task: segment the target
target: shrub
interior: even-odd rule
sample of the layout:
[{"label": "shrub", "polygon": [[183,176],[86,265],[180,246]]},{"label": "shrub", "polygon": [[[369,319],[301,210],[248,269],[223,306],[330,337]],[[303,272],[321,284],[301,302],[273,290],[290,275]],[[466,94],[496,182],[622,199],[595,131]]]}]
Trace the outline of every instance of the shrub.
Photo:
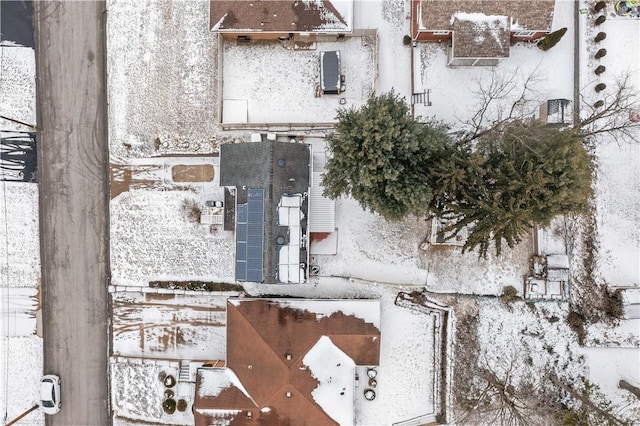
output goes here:
[{"label": "shrub", "polygon": [[164,392],[165,399],[166,398],[171,398],[175,395],[174,394],[173,390],[169,389],[166,389]]},{"label": "shrub", "polygon": [[595,86],[595,90],[596,92],[600,92],[607,88],[605,83],[600,83]]},{"label": "shrub", "polygon": [[602,108],[600,107],[604,106],[604,101],[600,100],[599,100],[597,101],[593,104],[594,109],[595,108]]},{"label": "shrub", "polygon": [[606,21],[606,16],[604,15],[600,15],[595,21],[595,25],[600,25]]},{"label": "shrub", "polygon": [[540,41],[536,44],[541,50],[546,51],[550,49],[557,44],[560,40],[567,32],[567,28],[565,27],[550,33]]},{"label": "shrub", "polygon": [[407,46],[411,44],[412,43],[412,39],[409,35],[405,35],[403,38],[403,44]]},{"label": "shrub", "polygon": [[595,5],[594,10],[595,12],[599,12],[606,8],[606,2],[604,1],[598,1]]},{"label": "shrub", "polygon": [[598,75],[599,75],[605,72],[606,71],[606,67],[603,65],[599,65],[594,71],[595,74]]},{"label": "shrub", "polygon": [[199,223],[201,219],[201,208],[196,200],[187,200],[187,199],[182,202],[182,210],[187,217],[190,222]]},{"label": "shrub", "polygon": [[164,380],[164,384],[167,388],[171,388],[172,387],[176,384],[176,380],[175,379],[172,375],[168,375]]},{"label": "shrub", "polygon": [[610,318],[615,319],[622,319],[624,316],[624,304],[622,290],[618,289],[612,292],[605,289],[604,300],[604,311],[606,315]]},{"label": "shrub", "polygon": [[503,292],[500,298],[505,302],[511,302],[519,299],[518,292],[518,290],[513,286],[506,286],[503,288]]},{"label": "shrub", "polygon": [[607,50],[603,48],[600,48],[596,53],[594,57],[595,59],[599,59],[607,55]]},{"label": "shrub", "polygon": [[165,413],[169,414],[173,414],[175,412],[176,408],[176,401],[173,399],[169,398],[169,399],[164,400],[162,404],[162,407]]},{"label": "shrub", "polygon": [[570,311],[567,317],[567,323],[570,328],[576,333],[578,337],[578,341],[581,346],[584,346],[585,341],[586,337],[586,318],[578,312]]},{"label": "shrub", "polygon": [[599,32],[594,39],[595,42],[599,42],[605,39],[606,39],[606,33],[604,32]]},{"label": "shrub", "polygon": [[177,410],[181,412],[184,412],[186,409],[187,408],[187,404],[186,400],[183,399],[179,399],[177,403]]},{"label": "shrub", "polygon": [[179,289],[183,290],[204,291],[243,291],[244,289],[241,285],[217,282],[193,281],[149,281],[149,288]]},{"label": "shrub", "polygon": [[158,378],[161,382],[165,382],[164,381],[167,375],[166,372],[162,371],[160,371],[160,373],[158,374]]}]

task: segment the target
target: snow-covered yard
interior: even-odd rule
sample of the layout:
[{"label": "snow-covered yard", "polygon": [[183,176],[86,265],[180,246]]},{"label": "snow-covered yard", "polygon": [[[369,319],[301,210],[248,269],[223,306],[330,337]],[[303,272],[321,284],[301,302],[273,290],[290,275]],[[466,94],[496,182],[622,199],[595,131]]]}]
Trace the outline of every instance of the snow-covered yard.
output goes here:
[{"label": "snow-covered yard", "polygon": [[225,360],[226,324],[226,298],[238,294],[218,293],[191,295],[124,292],[116,292],[112,294],[113,318],[113,356],[144,357],[178,360],[184,359],[193,360]]},{"label": "snow-covered yard", "polygon": [[190,222],[183,207],[185,201],[202,205],[203,201],[198,194],[188,191],[133,190],[122,194],[111,202],[111,254],[112,282],[116,284],[137,285],[146,285],[150,279],[164,280],[180,278],[198,279],[204,277],[209,281],[233,282],[234,274],[234,239],[233,232],[224,230],[220,227],[213,230],[209,226]]},{"label": "snow-covered yard", "polygon": [[[252,296],[276,295],[310,298],[379,298],[381,303],[381,332],[380,365],[378,372],[377,398],[373,401],[367,401],[362,398],[356,398],[356,424],[389,424],[422,415],[433,413],[438,395],[433,395],[435,368],[433,362],[436,349],[433,342],[434,332],[433,317],[394,304],[396,296],[402,287],[382,285],[338,279],[326,279],[316,285],[269,285],[247,284],[244,289]],[[159,372],[169,367],[161,365],[126,362],[112,363],[113,396],[116,424],[121,424],[119,417],[171,424],[179,423],[183,417],[170,417],[163,413],[160,406],[162,399],[162,384],[157,378]],[[131,324],[131,318],[140,323],[159,324],[163,322],[158,313],[163,305],[169,309],[173,303],[191,307],[174,313],[182,318],[196,321],[200,315],[212,314],[224,325],[226,313],[216,308],[226,297],[212,295],[206,296],[177,296],[168,300],[152,300],[159,307],[143,308],[144,298],[130,293],[122,294],[114,293],[115,305],[126,304],[130,310],[126,312],[116,305],[117,312],[114,318],[114,350],[139,356],[145,353],[127,337],[130,333],[118,333],[117,329],[119,325]],[[225,359],[225,330],[219,336],[213,336],[202,333],[193,336],[193,343],[182,355],[194,359]],[[166,356],[159,350],[153,357],[158,358]],[[130,311],[134,306],[139,306],[141,310]],[[207,312],[198,312],[196,305]]]},{"label": "snow-covered yard", "polygon": [[[410,48],[402,45],[402,35],[409,33],[408,0],[355,1],[354,27],[378,30],[377,66],[372,66],[375,53],[361,46],[357,38],[307,51],[289,51],[276,44],[246,46],[224,43],[224,76],[218,76],[218,39],[208,31],[208,1],[140,4],[113,0],[108,1],[110,144],[114,158],[155,156],[154,139],[193,143],[202,152],[214,149],[219,134],[217,110],[219,78],[224,77],[224,99],[251,99],[249,122],[286,122],[333,119],[338,97],[313,98],[313,87],[318,78],[318,50],[343,50],[348,107],[363,101],[371,83],[383,92],[394,88],[408,99],[411,89]],[[375,283],[415,285],[436,292],[499,295],[507,284],[520,289],[534,243],[528,239],[502,256],[479,260],[476,253],[461,254],[459,248],[431,247],[424,251],[418,248],[430,229],[422,218],[390,223],[360,208],[352,199],[339,199],[336,214],[336,254],[316,254],[312,260],[320,266],[320,276],[307,285],[279,286],[245,285],[251,296],[260,294],[334,298],[381,297],[382,309],[382,337],[379,394],[375,401],[356,404],[358,424],[389,424],[433,411],[433,372],[428,361],[433,355],[433,324],[426,318],[393,304],[396,293],[407,288]],[[145,286],[149,279],[196,279],[234,281],[234,234],[190,223],[181,208],[184,199],[193,199],[202,204],[210,187],[186,184],[188,190],[178,190],[165,165],[154,178],[172,190],[132,190],[113,198],[111,208],[112,269],[114,284]],[[539,370],[550,366],[569,383],[584,375],[597,382],[608,397],[620,404],[620,393],[611,378],[620,376],[623,362],[603,363],[605,356],[637,360],[639,339],[633,339],[633,327],[588,331],[590,344],[605,337],[624,342],[631,349],[605,349],[580,361],[576,338],[566,325],[567,305],[540,304],[534,314],[528,305],[520,304],[510,311],[501,302],[480,300],[478,315],[478,345],[492,369],[504,372],[504,358],[526,353],[524,369]],[[558,0],[552,28],[570,28],[559,44],[548,52],[523,44],[511,47],[511,56],[494,69],[445,67],[446,54],[442,44],[420,44],[413,49],[415,93],[431,88],[432,107],[416,106],[416,115],[433,116],[453,124],[468,120],[478,99],[473,92],[476,83],[497,75],[514,77],[520,82],[535,70],[540,76],[532,107],[549,98],[573,98],[573,1]],[[619,145],[605,138],[598,142],[598,180],[596,184],[599,254],[598,272],[611,284],[629,285],[640,283],[639,182],[640,151],[637,145]],[[163,366],[119,362],[111,367],[115,424],[127,425],[134,421],[183,423],[189,418],[163,415],[160,405],[163,388],[157,377]],[[607,72],[602,77],[609,86],[613,77],[628,69],[634,73],[636,88],[640,63],[638,21],[611,18],[604,24]],[[133,315],[138,328],[114,334],[114,349],[123,354],[148,354],[139,350],[140,324],[154,325],[172,315],[161,307],[143,306],[120,314]],[[595,32],[584,24],[590,15],[579,15],[582,39],[580,73],[582,91],[591,91],[595,80],[592,39]],[[561,224],[553,224],[543,241],[555,251],[563,251],[562,239],[551,236]],[[193,342],[223,339],[223,334],[193,333]],[[151,345],[159,357],[181,357],[185,354]],[[637,385],[640,381],[640,371],[627,368],[624,377]],[[367,64],[363,72],[348,63],[350,57]],[[353,75],[373,77],[354,85]],[[206,356],[218,356],[224,347],[218,345]]]},{"label": "snow-covered yard", "polygon": [[[197,143],[201,146],[200,152],[210,152],[216,148],[216,140],[218,117],[218,47],[217,36],[209,31],[209,0],[153,2],[138,2],[127,0],[109,0],[107,4],[107,58],[110,150],[112,154],[124,157],[138,157],[149,156],[153,151],[155,139]],[[125,148],[124,143],[138,148],[134,150]]]},{"label": "snow-covered yard", "polygon": [[[0,342],[0,404],[8,422],[38,403],[39,382],[43,366],[42,338],[38,335],[37,318],[39,306],[40,266],[40,253],[38,223],[38,188],[35,183],[0,182],[0,245],[0,327],[2,335]],[[36,125],[35,98],[35,55],[33,49],[14,45],[4,39],[0,51],[0,115],[31,125]],[[27,126],[2,118],[0,122],[0,131],[28,131],[32,130]],[[24,425],[44,425],[44,414],[37,409],[20,422]]]},{"label": "snow-covered yard", "polygon": [[[223,122],[228,123],[236,123],[248,120],[248,123],[297,123],[334,122],[337,107],[358,107],[364,103],[375,88],[376,68],[376,35],[364,37],[349,37],[339,41],[326,41],[318,40],[310,50],[286,49],[280,41],[266,42],[255,42],[249,45],[238,44],[234,41],[225,41],[223,52]],[[316,96],[316,91],[320,81],[320,52],[339,51],[341,64],[340,73],[345,76],[345,84],[346,90],[338,95],[326,95]],[[229,101],[245,101],[244,111],[235,111]],[[238,121],[238,114],[242,114],[242,120]],[[344,99],[345,104],[340,104],[340,99]]]},{"label": "snow-covered yard", "polygon": [[396,283],[417,286],[425,286],[432,291],[471,294],[501,294],[504,286],[511,285],[517,288],[522,288],[522,277],[527,273],[527,261],[533,250],[532,241],[526,240],[511,250],[506,250],[500,258],[491,254],[485,259],[479,259],[476,252],[462,253],[460,248],[451,246],[429,247],[425,251],[419,248],[431,227],[423,218],[411,218],[398,222],[387,222],[377,214],[364,211],[353,199],[339,199],[336,203],[336,224],[337,230],[336,255],[314,254],[312,261],[320,266],[320,276],[340,276],[378,282]]},{"label": "snow-covered yard", "polygon": [[[510,105],[520,94],[521,87],[531,75],[536,75],[534,87],[535,99],[529,93],[527,111],[533,112],[544,100],[561,98],[572,99],[573,95],[573,32],[569,30],[557,46],[545,52],[537,48],[534,43],[518,43],[510,47],[510,56],[501,61],[497,67],[447,67],[446,43],[420,43],[413,49],[414,59],[414,94],[430,90],[431,107],[420,103],[415,104],[415,115],[427,118],[432,116],[449,124],[456,130],[478,111],[479,86],[488,87],[492,78],[505,80],[513,79],[513,89],[502,102],[497,102],[495,109],[489,111],[494,117],[499,113],[505,113]],[[557,0],[555,9],[552,28],[573,27],[573,1]]]}]

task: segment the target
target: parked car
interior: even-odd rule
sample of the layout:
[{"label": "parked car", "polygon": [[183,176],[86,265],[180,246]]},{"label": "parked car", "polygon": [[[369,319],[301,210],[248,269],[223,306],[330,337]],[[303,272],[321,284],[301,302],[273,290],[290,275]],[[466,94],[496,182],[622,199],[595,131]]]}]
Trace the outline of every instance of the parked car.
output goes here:
[{"label": "parked car", "polygon": [[58,413],[61,407],[60,394],[60,387],[61,381],[59,376],[55,375],[44,375],[40,381],[40,405],[44,413],[50,415]]}]

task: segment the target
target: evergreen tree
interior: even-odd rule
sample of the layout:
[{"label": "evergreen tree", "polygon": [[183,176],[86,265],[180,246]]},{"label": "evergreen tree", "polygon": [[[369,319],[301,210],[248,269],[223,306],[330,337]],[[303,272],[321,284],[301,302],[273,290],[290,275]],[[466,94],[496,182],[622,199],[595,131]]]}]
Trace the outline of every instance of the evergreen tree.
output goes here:
[{"label": "evergreen tree", "polygon": [[409,114],[409,108],[404,100],[393,92],[370,97],[366,104],[359,108],[339,109],[337,116],[337,132],[328,136],[328,145],[331,152],[323,179],[325,195],[334,198],[349,194],[365,208],[376,212],[388,219],[400,219],[410,214],[424,215],[432,198],[432,190],[427,183],[432,154],[449,142],[445,127],[438,122],[418,123]]},{"label": "evergreen tree", "polygon": [[455,223],[449,230],[459,231],[466,226],[473,226],[463,250],[478,248],[481,256],[485,256],[493,240],[498,255],[503,242],[512,248],[535,223],[546,227],[556,215],[586,209],[591,193],[592,162],[577,133],[572,130],[561,130],[532,123],[512,122],[481,137],[473,148],[467,144],[462,144],[453,149],[449,158],[434,165],[430,177],[430,186],[437,189],[431,202],[431,210],[441,216],[453,219]]},{"label": "evergreen tree", "polygon": [[556,45],[565,34],[567,32],[567,28],[565,27],[550,33],[537,43],[537,45],[541,50],[546,51],[550,49]]}]

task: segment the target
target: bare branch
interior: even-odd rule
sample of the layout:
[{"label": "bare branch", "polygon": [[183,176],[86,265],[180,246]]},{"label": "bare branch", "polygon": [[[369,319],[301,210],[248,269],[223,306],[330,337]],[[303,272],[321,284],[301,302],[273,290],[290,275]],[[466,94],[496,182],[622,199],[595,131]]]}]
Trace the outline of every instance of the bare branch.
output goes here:
[{"label": "bare branch", "polygon": [[611,135],[618,142],[631,142],[640,143],[640,124],[631,120],[632,114],[640,112],[640,97],[632,82],[632,77],[630,73],[625,73],[618,77],[612,91],[604,96],[602,106],[597,106],[590,101],[587,96],[581,95],[581,109],[587,113],[576,126],[584,137],[590,137],[606,133]]}]

